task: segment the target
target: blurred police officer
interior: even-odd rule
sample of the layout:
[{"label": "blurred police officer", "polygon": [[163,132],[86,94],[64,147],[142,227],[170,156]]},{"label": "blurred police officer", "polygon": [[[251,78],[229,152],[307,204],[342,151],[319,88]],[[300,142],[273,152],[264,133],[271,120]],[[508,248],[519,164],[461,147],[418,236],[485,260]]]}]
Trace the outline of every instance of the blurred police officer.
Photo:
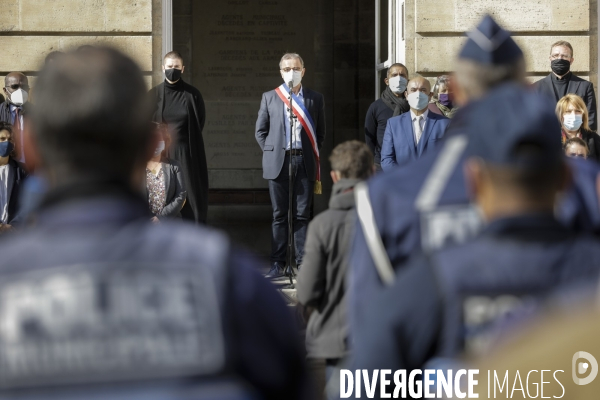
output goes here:
[{"label": "blurred police officer", "polygon": [[[367,214],[371,215],[370,226],[374,229],[366,236],[363,224],[358,225],[354,245],[352,249],[349,297],[351,329],[356,329],[360,325],[362,311],[365,304],[382,286],[381,269],[397,268],[404,263],[411,253],[440,247],[448,242],[465,240],[476,232],[480,224],[478,213],[470,206],[462,172],[462,164],[466,158],[464,151],[465,147],[464,128],[469,119],[469,103],[484,96],[493,88],[504,82],[524,83],[525,69],[523,54],[508,32],[502,28],[489,16],[485,16],[479,25],[471,32],[458,57],[457,65],[455,94],[457,101],[464,105],[456,114],[445,133],[444,143],[414,162],[387,174],[377,176],[369,182],[366,193],[357,204],[358,210],[367,208]],[[374,260],[372,252],[378,244],[385,246],[390,264]],[[381,237],[381,242],[374,239],[367,242],[365,238],[373,238],[375,233]]]},{"label": "blurred police officer", "polygon": [[28,135],[51,186],[38,214],[38,226],[0,243],[0,355],[0,399],[186,399],[309,398],[305,394],[305,371],[292,320],[279,296],[255,270],[253,258],[234,249],[226,236],[176,221],[157,225],[149,224],[148,206],[141,193],[145,164],[158,144],[150,129],[151,108],[146,102],[144,77],[134,62],[115,50],[91,47],[84,52],[68,53],[43,69],[37,81],[37,104]]},{"label": "blurred police officer", "polygon": [[[599,270],[600,242],[592,238],[575,236],[553,216],[556,195],[568,185],[570,172],[565,161],[559,136],[560,126],[552,116],[553,104],[548,99],[510,83],[493,91],[491,96],[473,105],[468,130],[468,157],[465,164],[465,177],[473,198],[487,225],[478,237],[466,244],[448,247],[410,261],[396,279],[368,308],[364,322],[365,326],[355,337],[355,367],[363,369],[383,368],[412,370],[423,367],[431,357],[453,358],[464,350],[477,352],[485,349],[494,338],[489,328],[511,314],[536,305],[554,290],[580,280],[597,279]],[[481,126],[485,126],[489,134],[480,134]]]}]

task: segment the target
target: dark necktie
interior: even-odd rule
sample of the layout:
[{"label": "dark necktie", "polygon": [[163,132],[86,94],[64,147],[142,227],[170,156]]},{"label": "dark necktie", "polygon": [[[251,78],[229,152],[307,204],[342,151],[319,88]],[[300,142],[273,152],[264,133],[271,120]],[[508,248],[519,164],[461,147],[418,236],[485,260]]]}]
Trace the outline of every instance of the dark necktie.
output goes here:
[{"label": "dark necktie", "polygon": [[19,107],[15,108],[15,120],[13,125],[15,129],[14,130],[14,134],[15,152],[20,159],[21,155],[21,138],[22,132],[21,117],[20,112],[21,114],[21,110]]}]

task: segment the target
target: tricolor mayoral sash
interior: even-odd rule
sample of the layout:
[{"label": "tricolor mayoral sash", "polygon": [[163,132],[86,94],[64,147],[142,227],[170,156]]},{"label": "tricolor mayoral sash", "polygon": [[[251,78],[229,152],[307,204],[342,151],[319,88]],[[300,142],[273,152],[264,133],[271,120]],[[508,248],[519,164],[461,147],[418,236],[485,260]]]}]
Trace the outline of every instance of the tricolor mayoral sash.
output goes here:
[{"label": "tricolor mayoral sash", "polygon": [[[322,194],[322,187],[320,177],[320,158],[316,135],[316,128],[314,122],[304,104],[296,95],[292,93],[292,108],[299,121],[306,132],[311,144],[312,149],[316,159],[317,169],[317,173],[314,191],[315,194]],[[285,83],[275,89],[275,91],[284,104],[289,108],[290,107],[289,100],[289,88]]]}]

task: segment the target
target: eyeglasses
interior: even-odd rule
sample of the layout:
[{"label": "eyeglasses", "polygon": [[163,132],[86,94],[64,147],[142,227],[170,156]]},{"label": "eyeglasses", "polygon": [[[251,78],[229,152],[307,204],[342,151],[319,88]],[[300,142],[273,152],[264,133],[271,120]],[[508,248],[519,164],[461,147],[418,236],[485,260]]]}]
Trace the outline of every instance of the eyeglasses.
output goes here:
[{"label": "eyeglasses", "polygon": [[300,67],[296,67],[292,68],[288,67],[286,68],[282,68],[281,71],[286,72],[286,73],[292,71],[292,70],[296,72],[301,72],[302,70],[302,68]]},{"label": "eyeglasses", "polygon": [[575,153],[567,153],[567,156],[571,157],[580,158],[584,158],[585,160],[586,156],[583,154]]},{"label": "eyeglasses", "polygon": [[550,58],[551,58],[551,60],[561,59],[566,60],[570,60],[571,58],[571,56],[567,54],[552,54]]},{"label": "eyeglasses", "polygon": [[12,84],[14,85],[9,85],[4,87],[9,88],[13,90],[17,90],[17,89],[21,88],[24,90],[25,90],[29,89],[29,85],[25,84]]}]

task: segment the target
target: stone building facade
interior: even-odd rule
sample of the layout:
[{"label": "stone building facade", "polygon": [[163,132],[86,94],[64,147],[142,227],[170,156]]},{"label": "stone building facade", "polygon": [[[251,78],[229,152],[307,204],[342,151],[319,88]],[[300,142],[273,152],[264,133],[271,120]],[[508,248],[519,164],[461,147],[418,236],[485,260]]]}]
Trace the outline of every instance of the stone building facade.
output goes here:
[{"label": "stone building facade", "polygon": [[[348,139],[364,139],[364,115],[376,93],[375,49],[376,9],[380,11],[379,18],[385,20],[389,1],[395,9],[395,61],[405,62],[412,76],[416,73],[431,78],[452,70],[455,55],[464,40],[464,32],[474,26],[483,13],[489,12],[512,33],[525,52],[530,78],[536,80],[548,74],[550,44],[559,39],[569,40],[575,48],[574,72],[598,85],[598,23],[597,0],[518,0],[306,0],[300,3],[286,0],[0,0],[0,77],[11,71],[22,71],[29,76],[34,88],[36,73],[48,52],[86,44],[107,43],[121,49],[136,60],[144,72],[149,88],[162,80],[161,63],[164,52],[172,48],[182,53],[187,68],[183,78],[198,87],[204,95],[209,113],[205,130],[211,189],[209,223],[226,230],[238,240],[264,254],[269,254],[271,210],[266,181],[262,179],[259,148],[254,141],[254,122],[262,93],[280,84],[277,62],[282,51],[299,51],[305,58],[307,71],[304,83],[325,95],[327,136],[322,153],[324,194],[315,198],[315,213],[326,208],[331,188],[327,156],[335,145]],[[387,46],[387,27],[385,23],[380,28],[382,48]]]}]

